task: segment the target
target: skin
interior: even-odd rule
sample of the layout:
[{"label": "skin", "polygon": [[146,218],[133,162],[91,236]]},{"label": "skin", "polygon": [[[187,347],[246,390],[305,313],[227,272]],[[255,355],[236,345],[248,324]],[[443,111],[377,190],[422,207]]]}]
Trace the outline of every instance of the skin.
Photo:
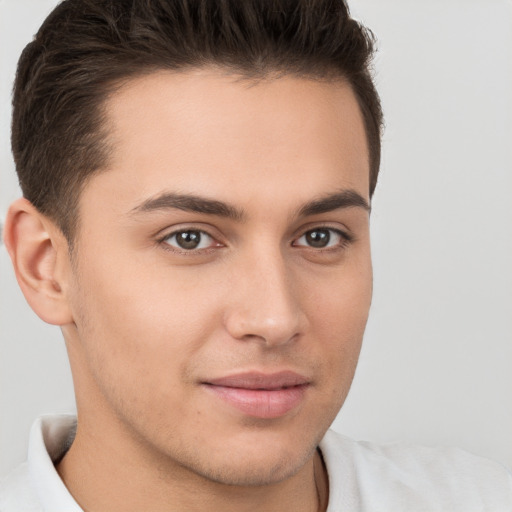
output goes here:
[{"label": "skin", "polygon": [[[75,441],[57,469],[78,503],[87,511],[241,511],[325,511],[328,497],[327,476],[316,447],[343,404],[353,378],[371,300],[372,280],[369,234],[369,211],[360,204],[304,211],[304,206],[333,195],[356,196],[369,203],[369,163],[362,117],[350,87],[343,82],[323,82],[291,77],[246,82],[212,68],[180,73],[160,72],[129,81],[108,100],[107,117],[113,149],[108,169],[91,177],[80,200],[80,224],[72,259],[61,232],[25,200],[16,201],[9,213],[5,236],[21,286],[34,310],[45,320],[62,326],[73,374],[78,412],[78,429]],[[301,402],[280,417],[264,418],[247,415],[211,392],[205,382],[242,372],[273,373],[290,369],[308,380]],[[238,215],[199,212],[171,207],[161,196],[179,193],[221,202]],[[198,231],[202,241],[198,249],[180,249],[175,232]],[[326,248],[310,246],[313,230],[331,238]]]}]

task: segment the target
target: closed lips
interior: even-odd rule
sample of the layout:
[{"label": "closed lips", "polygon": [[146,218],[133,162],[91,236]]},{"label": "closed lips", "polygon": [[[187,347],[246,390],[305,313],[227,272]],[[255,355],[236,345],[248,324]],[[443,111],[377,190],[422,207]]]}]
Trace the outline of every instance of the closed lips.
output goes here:
[{"label": "closed lips", "polygon": [[251,373],[246,373],[214,379],[204,383],[206,388],[228,405],[245,415],[262,419],[274,419],[284,416],[289,412],[295,409],[303,402],[306,391],[310,383],[306,378],[294,372],[285,371],[273,374]]},{"label": "closed lips", "polygon": [[219,378],[207,381],[205,384],[215,386],[235,388],[270,390],[275,390],[299,386],[303,386],[309,383],[308,379],[297,373],[289,371],[284,371],[272,374],[266,374],[258,372],[241,373],[234,375]]}]

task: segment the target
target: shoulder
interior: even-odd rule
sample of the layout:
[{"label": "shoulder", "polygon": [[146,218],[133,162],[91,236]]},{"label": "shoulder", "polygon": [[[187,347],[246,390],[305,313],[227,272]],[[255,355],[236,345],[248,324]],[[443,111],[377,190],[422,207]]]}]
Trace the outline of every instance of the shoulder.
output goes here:
[{"label": "shoulder", "polygon": [[0,512],[43,512],[33,488],[30,477],[27,463],[23,463],[0,481]]},{"label": "shoulder", "polygon": [[432,448],[406,443],[379,444],[355,441],[329,430],[320,446],[328,470],[332,502],[328,512],[336,512],[343,506],[357,510],[388,511],[430,511],[463,512],[484,511],[503,512],[512,510],[512,475],[504,466],[484,458],[476,456],[457,448]]}]

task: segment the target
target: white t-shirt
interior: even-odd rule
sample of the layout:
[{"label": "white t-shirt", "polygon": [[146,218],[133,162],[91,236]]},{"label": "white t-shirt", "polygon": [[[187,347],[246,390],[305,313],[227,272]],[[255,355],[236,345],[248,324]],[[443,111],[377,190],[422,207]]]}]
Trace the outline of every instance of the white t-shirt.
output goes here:
[{"label": "white t-shirt", "polygon": [[[329,477],[329,512],[512,512],[512,474],[499,464],[467,453],[458,449],[429,448],[400,443],[384,445],[355,441],[329,430],[320,445]],[[73,415],[44,416],[34,423],[30,436],[28,460],[0,482],[0,512],[83,512],[68,491],[55,469],[53,461],[59,460],[69,447],[73,439],[76,426],[76,419]]]}]

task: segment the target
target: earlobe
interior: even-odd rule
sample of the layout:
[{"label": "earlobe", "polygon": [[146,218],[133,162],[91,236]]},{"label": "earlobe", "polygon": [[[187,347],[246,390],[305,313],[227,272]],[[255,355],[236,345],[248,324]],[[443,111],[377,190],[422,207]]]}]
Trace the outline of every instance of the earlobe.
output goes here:
[{"label": "earlobe", "polygon": [[27,200],[23,198],[17,200],[10,206],[5,223],[4,241],[12,261],[18,283],[28,303],[38,316],[46,322],[55,325],[64,325],[73,321],[66,293],[70,267],[67,242],[61,232],[52,221],[43,215]]}]

